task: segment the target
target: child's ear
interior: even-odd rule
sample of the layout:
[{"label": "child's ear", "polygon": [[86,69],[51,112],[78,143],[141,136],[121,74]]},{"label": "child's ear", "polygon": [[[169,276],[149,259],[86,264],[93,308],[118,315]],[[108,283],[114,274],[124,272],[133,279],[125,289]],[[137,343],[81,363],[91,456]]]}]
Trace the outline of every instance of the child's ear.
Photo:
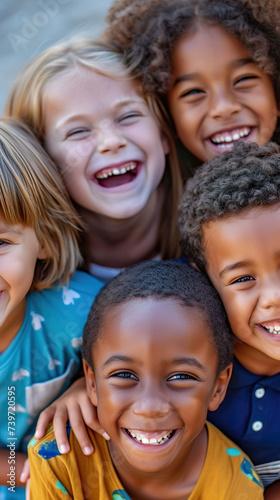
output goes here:
[{"label": "child's ear", "polygon": [[165,156],[166,155],[170,152],[170,145],[168,139],[164,133],[163,132],[162,139],[162,143]]},{"label": "child's ear", "polygon": [[208,405],[208,409],[211,411],[215,411],[219,406],[222,402],[225,396],[230,378],[232,373],[232,363],[226,367],[219,375],[215,383],[211,398]]},{"label": "child's ear", "polygon": [[83,367],[85,375],[87,393],[91,401],[94,406],[97,406],[97,394],[95,380],[95,376],[92,369],[90,367],[84,359],[83,362]]},{"label": "child's ear", "polygon": [[191,267],[200,272],[200,271],[197,265],[195,265],[197,264],[193,262],[189,262]]},{"label": "child's ear", "polygon": [[42,260],[44,260],[48,258],[49,256],[49,252],[45,246],[44,244],[40,243],[40,246],[38,252],[37,259]]}]

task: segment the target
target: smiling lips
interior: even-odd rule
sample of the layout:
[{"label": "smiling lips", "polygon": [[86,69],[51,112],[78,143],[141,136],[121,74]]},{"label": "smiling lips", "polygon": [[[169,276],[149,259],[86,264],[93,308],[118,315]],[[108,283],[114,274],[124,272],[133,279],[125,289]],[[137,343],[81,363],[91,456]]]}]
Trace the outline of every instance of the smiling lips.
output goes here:
[{"label": "smiling lips", "polygon": [[230,131],[226,131],[221,133],[214,134],[214,135],[210,137],[210,141],[216,146],[219,148],[224,149],[231,147],[234,143],[247,137],[251,132],[252,128],[250,127],[244,127],[236,129]]},{"label": "smiling lips", "polygon": [[101,186],[107,188],[114,187],[128,183],[132,181],[136,176],[138,172],[137,167],[137,162],[130,162],[118,167],[111,167],[105,168],[97,172],[95,176]]},{"label": "smiling lips", "polygon": [[141,431],[125,429],[125,431],[128,435],[130,437],[139,443],[146,445],[161,445],[168,441],[174,434],[175,432],[174,430],[170,431],[166,431],[149,433]]},{"label": "smiling lips", "polygon": [[260,323],[260,326],[270,333],[276,335],[280,335],[280,320],[276,321],[272,321],[263,323]]}]

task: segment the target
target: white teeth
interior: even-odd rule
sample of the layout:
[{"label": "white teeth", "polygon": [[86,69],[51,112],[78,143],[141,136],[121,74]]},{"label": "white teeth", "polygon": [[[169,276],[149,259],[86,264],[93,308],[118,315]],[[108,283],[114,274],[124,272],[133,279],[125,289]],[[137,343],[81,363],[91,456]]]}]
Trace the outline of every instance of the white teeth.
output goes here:
[{"label": "white teeth", "polygon": [[135,162],[132,162],[124,167],[118,168],[114,168],[110,171],[105,172],[102,174],[98,174],[96,177],[101,180],[104,179],[108,178],[110,176],[117,175],[121,175],[126,173],[130,171],[135,169],[137,165]]},{"label": "white teeth", "polygon": [[264,328],[272,334],[276,335],[280,335],[280,326],[268,327],[262,324],[263,328]]},{"label": "white teeth", "polygon": [[136,434],[131,431],[127,429],[127,433],[137,441],[143,444],[158,445],[165,443],[171,437],[173,433],[173,431],[172,431],[167,434],[163,436],[158,439],[154,438],[149,439],[145,437],[141,437],[136,435]]},{"label": "white teeth", "polygon": [[235,132],[231,135],[232,134],[225,135],[227,136],[217,135],[218,136],[211,139],[211,141],[215,144],[219,144],[222,148],[224,144],[221,143],[228,143],[237,141],[241,138],[248,136],[250,132],[250,128],[246,127],[245,128],[239,131],[240,132]]}]

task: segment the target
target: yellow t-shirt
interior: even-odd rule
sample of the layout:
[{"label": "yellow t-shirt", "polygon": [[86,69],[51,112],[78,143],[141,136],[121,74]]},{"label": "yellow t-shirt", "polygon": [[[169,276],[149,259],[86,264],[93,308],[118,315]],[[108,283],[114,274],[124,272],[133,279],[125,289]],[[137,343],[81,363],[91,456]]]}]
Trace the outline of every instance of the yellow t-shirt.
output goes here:
[{"label": "yellow t-shirt", "polygon": [[[88,429],[89,434],[95,449],[94,455],[85,456],[82,452],[73,432],[68,427],[71,450],[67,455],[61,455],[57,447],[52,426],[44,438],[38,441],[31,439],[28,451],[31,471],[30,500],[48,500],[52,499],[63,500],[113,500],[130,499],[119,480],[111,460],[106,441],[99,435]],[[207,454],[201,475],[193,491],[188,500],[263,500],[263,491],[258,477],[248,457],[230,440],[216,428],[207,422],[208,440]]]}]

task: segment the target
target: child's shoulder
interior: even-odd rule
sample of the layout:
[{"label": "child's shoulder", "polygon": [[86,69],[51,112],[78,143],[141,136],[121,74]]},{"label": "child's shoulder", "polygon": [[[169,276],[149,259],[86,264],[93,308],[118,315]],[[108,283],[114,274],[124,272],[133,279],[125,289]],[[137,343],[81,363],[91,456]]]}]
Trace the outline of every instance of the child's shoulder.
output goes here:
[{"label": "child's shoulder", "polygon": [[73,288],[89,293],[95,296],[104,285],[101,281],[96,278],[88,273],[83,271],[76,271],[70,280],[68,288]]},{"label": "child's shoulder", "polygon": [[40,291],[33,291],[28,294],[30,301],[38,303],[46,301],[50,302],[54,302],[58,301],[62,298],[64,305],[70,305],[75,303],[75,299],[88,297],[92,302],[100,290],[105,284],[84,271],[76,271],[68,283],[61,286],[55,285],[53,287],[44,289]]},{"label": "child's shoulder", "polygon": [[255,500],[263,498],[263,489],[258,476],[250,460],[244,452],[220,431],[207,421],[206,425],[208,434],[208,446],[207,453],[203,469],[201,475],[194,491],[195,495],[189,499],[192,500],[198,498],[202,500],[216,500],[226,498],[238,498],[241,493],[244,500],[248,500],[254,497]]},{"label": "child's shoulder", "polygon": [[[30,462],[32,491],[33,495],[46,491],[53,496],[43,496],[43,499],[52,497],[57,499],[74,498],[76,500],[84,500],[85,486],[94,493],[95,500],[108,500],[114,497],[116,493],[121,492],[126,495],[114,468],[109,453],[107,443],[104,438],[88,428],[89,435],[94,447],[94,453],[90,456],[85,456],[81,450],[80,446],[69,424],[67,426],[67,432],[70,445],[70,452],[65,455],[61,455],[56,442],[53,426],[51,425],[42,439],[38,440],[32,438],[28,446],[28,454]],[[39,468],[41,472],[40,474],[33,474]],[[122,496],[120,498],[130,498],[127,496]]]},{"label": "child's shoulder", "polygon": [[80,329],[82,329],[86,320],[94,300],[99,291],[104,285],[99,281],[85,272],[77,271],[73,276],[68,284],[65,284],[60,287],[56,285],[51,288],[45,289],[41,291],[33,291],[27,295],[27,304],[25,318],[29,325],[30,315],[32,319],[32,328],[38,330],[41,326],[47,330],[56,324],[56,328],[62,327],[65,330],[64,322],[76,322]]}]

